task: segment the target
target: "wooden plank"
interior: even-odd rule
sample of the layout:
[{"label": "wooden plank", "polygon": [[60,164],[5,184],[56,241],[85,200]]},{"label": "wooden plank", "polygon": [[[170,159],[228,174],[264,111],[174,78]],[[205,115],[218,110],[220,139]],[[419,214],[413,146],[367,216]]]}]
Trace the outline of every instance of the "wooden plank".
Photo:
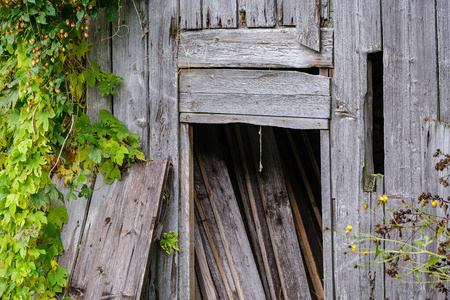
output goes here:
[{"label": "wooden plank", "polygon": [[202,4],[203,18],[203,29],[212,28],[237,28],[237,1],[227,0],[203,0]]},{"label": "wooden plank", "polygon": [[331,197],[331,185],[330,140],[330,134],[329,130],[320,130],[320,144],[321,190],[322,199],[323,233],[323,264],[324,276],[323,280],[324,292],[324,299],[335,299],[334,282],[334,255],[333,234],[330,230],[334,230],[333,223],[334,210],[333,205],[333,201]]},{"label": "wooden plank", "polygon": [[195,277],[194,270],[194,194],[193,173],[194,169],[193,162],[193,138],[191,125],[187,124],[181,124],[180,127],[180,202],[179,229],[179,236],[183,237],[180,241],[180,249],[181,253],[179,259],[179,263],[184,267],[179,269],[180,279],[184,277],[186,287],[193,293],[194,289],[194,281]]},{"label": "wooden plank", "polygon": [[196,29],[202,29],[202,10],[201,8],[202,4],[202,0],[186,0],[184,1],[180,1],[180,25],[181,29],[189,30]]},{"label": "wooden plank", "polygon": [[296,16],[297,17],[296,24],[296,28],[298,36],[298,42],[305,46],[318,52],[320,51],[320,0],[305,0],[301,1],[297,1]]},{"label": "wooden plank", "polygon": [[188,123],[209,124],[218,124],[243,123],[257,125],[271,126],[298,129],[328,129],[328,120],[324,119],[289,118],[288,118],[257,116],[247,115],[234,115],[212,114],[194,114],[180,113],[180,122]]},{"label": "wooden plank", "polygon": [[180,71],[180,93],[197,94],[244,94],[271,95],[275,94],[284,95],[291,95],[298,94],[303,95],[330,96],[330,78],[318,75],[313,75],[296,71],[260,70],[220,69],[191,69]]},{"label": "wooden plank", "polygon": [[381,0],[372,0],[368,1],[361,1],[360,4],[362,7],[360,8],[363,13],[361,17],[361,22],[363,29],[364,34],[361,36],[362,40],[362,49],[366,52],[370,53],[380,51],[382,51],[382,36],[381,23],[382,25],[381,16]]},{"label": "wooden plank", "polygon": [[305,118],[328,119],[330,116],[330,96],[300,95],[280,95],[275,93],[282,91],[273,90],[274,94],[270,95],[266,94],[262,95],[254,94],[225,94],[183,93],[180,94],[180,112],[185,113],[229,114],[240,115],[252,115],[271,116],[292,117]]},{"label": "wooden plank", "polygon": [[437,47],[438,57],[438,65],[439,73],[438,77],[439,81],[439,120],[445,122],[450,123],[450,89],[448,88],[450,85],[450,39],[448,38],[450,35],[450,1],[438,0],[436,2]]},{"label": "wooden plank", "polygon": [[278,20],[278,25],[281,26],[295,26],[297,17],[296,12],[297,7],[296,2],[298,1],[290,0],[279,0],[278,2],[277,0]]},{"label": "wooden plank", "polygon": [[215,30],[182,32],[180,36],[179,53],[179,68],[206,68],[223,67],[254,68],[299,68],[322,67],[333,67],[333,29],[321,29],[320,34],[322,43],[320,54],[298,43],[296,39],[297,35],[294,28],[278,28],[279,29],[225,30]]},{"label": "wooden plank", "polygon": [[[288,196],[284,182],[279,156],[272,129],[265,127],[262,133],[262,152],[258,146],[259,137],[257,127],[248,127],[248,133],[253,156],[254,167],[258,169],[257,174],[258,181],[265,210],[270,234],[279,272],[283,293],[285,299],[311,299],[310,293],[300,249],[295,231],[295,227]],[[259,169],[259,165],[258,161],[263,164],[263,170]]]},{"label": "wooden plank", "polygon": [[[111,32],[109,24],[105,16],[105,12],[102,8],[98,13],[96,19],[91,20],[90,25],[89,36],[87,40],[87,43],[95,45],[87,55],[87,67],[92,62],[98,63],[101,69],[107,72],[112,72],[112,61]],[[91,123],[94,123],[98,121],[98,117],[100,109],[106,109],[111,111],[112,107],[112,96],[108,95],[102,96],[99,90],[98,83],[92,88],[87,86],[87,113],[91,119]]]},{"label": "wooden plank", "polygon": [[195,255],[196,259],[195,260],[195,264],[197,277],[202,293],[206,299],[218,299],[218,297],[212,277],[209,269],[208,264],[203,246],[203,245],[198,226],[194,226],[194,231]]},{"label": "wooden plank", "polygon": [[[198,163],[195,164],[195,172],[194,170],[196,192],[195,195],[195,205],[199,213],[198,225],[203,224],[204,229],[208,242],[204,241],[205,249],[207,248],[207,244],[210,245],[211,251],[213,253],[215,261],[228,297],[228,299],[238,299],[238,295],[236,289],[228,260],[219,230],[209,198],[206,189]],[[216,286],[222,286],[216,279]],[[220,295],[221,290],[220,288],[217,289]],[[209,263],[211,269],[213,263]]]},{"label": "wooden plank", "polygon": [[208,141],[201,139],[196,140],[198,147],[197,155],[202,175],[205,181],[206,187],[225,249],[238,294],[241,299],[264,299],[265,295],[248,239],[235,197],[233,189],[223,157],[221,151],[220,145],[214,130],[210,127],[204,127],[202,131],[197,133],[203,136],[209,136]]},{"label": "wooden plank", "polygon": [[[74,299],[99,299],[103,297],[128,297],[132,299],[140,299],[145,276],[148,266],[149,256],[153,242],[153,231],[164,191],[168,165],[167,161],[134,164],[123,177],[121,181],[115,183],[94,193],[88,216],[80,250],[69,295]],[[102,182],[98,181],[96,185],[100,187]],[[148,193],[141,193],[146,189]]]},{"label": "wooden plank", "polygon": [[148,119],[147,110],[148,89],[147,85],[148,81],[148,66],[147,62],[148,50],[147,37],[144,33],[147,29],[146,21],[148,13],[147,1],[141,1],[135,4],[132,0],[122,4],[120,23],[119,28],[113,26],[113,30],[115,35],[112,41],[112,50],[114,54],[112,65],[112,72],[124,78],[124,86],[120,85],[114,97],[113,106],[113,112],[116,117],[125,123],[130,132],[138,134],[142,143],[141,148],[144,154],[148,157]]},{"label": "wooden plank", "polygon": [[276,15],[276,2],[273,0],[239,0],[239,12],[240,18],[239,22],[245,25],[250,28],[267,27],[274,27],[276,22],[275,23]]},{"label": "wooden plank", "polygon": [[[173,172],[169,177],[167,189],[169,196],[169,204],[162,232],[179,231],[179,213],[180,209],[179,196],[180,190],[179,159],[180,155],[179,150],[178,95],[177,61],[176,54],[178,36],[178,21],[179,1],[175,0],[160,1],[152,0],[148,4],[148,24],[149,28],[148,43],[148,58],[146,62],[149,66],[149,77],[146,86],[149,91],[149,97],[141,100],[148,100],[149,122],[149,157],[156,160],[170,156],[173,166]],[[190,278],[184,276],[184,272],[178,273],[183,267],[189,268],[189,265],[183,266],[179,265],[179,257],[191,254],[187,253],[175,253],[169,256],[159,248],[152,257],[153,266],[149,285],[155,298],[160,299],[183,299],[183,295],[192,295]],[[179,236],[180,241],[186,237]]]},{"label": "wooden plank", "polygon": [[[240,156],[250,203],[257,234],[258,236],[258,242],[260,247],[270,292],[271,298],[274,299],[279,299],[278,295],[281,288],[281,284],[277,269],[275,256],[270,237],[268,233],[269,231],[264,209],[255,171],[252,165],[252,158],[245,130],[241,130],[239,125],[235,124],[234,127],[236,135],[236,140]],[[243,141],[247,141],[245,145]]]},{"label": "wooden plank", "polygon": [[307,134],[305,131],[302,131],[301,133],[303,142],[306,147],[310,161],[311,161],[314,171],[317,177],[319,184],[321,184],[321,179],[320,168],[315,155],[311,146],[311,144]]}]

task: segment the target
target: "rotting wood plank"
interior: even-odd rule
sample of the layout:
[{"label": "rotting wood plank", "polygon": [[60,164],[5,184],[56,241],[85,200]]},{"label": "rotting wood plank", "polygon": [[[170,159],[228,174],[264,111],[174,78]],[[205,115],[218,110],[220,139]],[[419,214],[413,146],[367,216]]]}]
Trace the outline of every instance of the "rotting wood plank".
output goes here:
[{"label": "rotting wood plank", "polygon": [[295,26],[297,17],[296,12],[297,7],[296,2],[298,1],[290,0],[279,0],[278,2],[277,0],[278,25],[281,26]]},{"label": "rotting wood plank", "polygon": [[[179,198],[180,189],[179,174],[179,131],[177,59],[178,21],[179,1],[175,0],[160,1],[152,0],[148,4],[148,22],[149,26],[148,41],[148,53],[149,77],[147,85],[149,92],[149,97],[140,101],[148,101],[148,105],[145,109],[149,111],[149,139],[147,140],[149,149],[149,158],[157,160],[169,156],[173,165],[173,173],[169,176],[167,189],[169,196],[169,203],[163,228],[164,232],[174,231],[179,232],[179,213],[180,209]],[[152,259],[152,265],[150,281],[151,293],[156,299],[183,299],[187,297],[194,298],[194,287],[190,287],[192,280],[181,271],[180,261],[189,261],[191,253],[187,252],[173,254],[169,256],[161,249],[155,249]],[[180,241],[186,237],[179,236]]]},{"label": "rotting wood plank", "polygon": [[[421,175],[423,155],[424,150],[421,146],[421,118],[438,119],[438,73],[436,52],[429,49],[436,49],[436,7],[434,1],[410,1],[406,0],[396,1],[382,0],[382,14],[384,77],[384,118],[385,158],[385,189],[388,197],[394,201],[392,207],[400,208],[400,204],[394,199],[403,198],[409,201],[414,199],[424,191],[424,181]],[[395,279],[386,276],[386,297],[393,299],[417,299],[434,298],[434,292],[429,290],[426,285],[403,284],[398,286]],[[411,277],[406,277],[405,281],[414,281],[415,277],[411,273]],[[413,237],[409,242],[414,242],[417,237]]]},{"label": "rotting wood plank", "polygon": [[298,36],[298,42],[307,47],[318,52],[321,50],[320,47],[320,0],[304,0],[302,1],[297,1],[296,16],[296,28]]},{"label": "rotting wood plank", "polygon": [[[89,36],[86,43],[96,45],[87,55],[87,66],[89,69],[89,65],[92,61],[98,63],[101,69],[107,72],[112,72],[112,60],[111,35],[111,29],[105,16],[105,12],[102,8],[98,13],[95,19],[91,20],[90,25]],[[87,86],[87,113],[91,120],[91,124],[98,121],[98,117],[100,109],[106,109],[111,111],[112,107],[112,95],[101,96],[97,83],[93,88]]]},{"label": "rotting wood plank", "polygon": [[329,130],[320,130],[320,137],[321,187],[322,202],[323,230],[323,267],[324,273],[323,275],[324,299],[335,299],[334,282],[334,255],[333,234],[331,230],[334,230],[333,223],[334,214],[333,201],[331,195],[331,184],[330,139],[330,135]]},{"label": "rotting wood plank", "polygon": [[276,2],[273,0],[240,0],[238,9],[240,18],[239,23],[243,24],[244,22],[247,27],[252,28],[271,27],[275,26],[276,21]]},{"label": "rotting wood plank", "polygon": [[249,115],[272,116],[324,119],[330,118],[330,96],[302,95],[299,94],[285,95],[276,94],[283,92],[281,85],[279,90],[273,90],[273,94],[250,94],[238,93],[234,94],[202,93],[180,93],[180,113],[187,113],[227,114],[240,115]]},{"label": "rotting wood plank", "polygon": [[[247,143],[244,144],[243,140],[248,141],[246,137],[246,132],[240,129],[241,125],[235,124],[234,129],[236,136],[236,140],[239,151],[247,189],[252,212],[258,237],[258,240],[261,251],[270,292],[272,299],[279,299],[278,295],[281,289],[281,285],[276,262],[275,256],[270,237],[269,230],[261,197],[255,171],[252,165],[252,160],[250,150]],[[247,160],[248,157],[250,161]]]},{"label": "rotting wood plank", "polygon": [[254,167],[258,169],[258,161],[262,162],[263,168],[261,172],[257,170],[257,177],[266,214],[270,234],[279,272],[283,293],[285,299],[311,299],[304,266],[296,234],[295,227],[288,196],[281,171],[281,163],[279,159],[278,152],[272,129],[264,127],[262,133],[262,156],[260,159],[259,138],[257,127],[248,127],[248,134],[251,145]]},{"label": "rotting wood plank", "polygon": [[202,0],[184,0],[180,2],[180,25],[181,29],[187,30],[198,29],[202,29]]},{"label": "rotting wood plank", "polygon": [[238,294],[241,299],[264,299],[265,295],[248,239],[245,231],[244,226],[235,197],[232,185],[222,156],[221,149],[213,128],[209,128],[205,127],[199,134],[211,137],[208,143],[203,139],[196,140],[198,147],[197,155],[199,164],[213,210],[228,259]]},{"label": "rotting wood plank", "polygon": [[231,156],[233,162],[233,166],[241,200],[241,204],[243,208],[243,214],[245,217],[249,239],[254,254],[255,260],[267,298],[272,298],[276,295],[270,289],[265,270],[264,261],[262,252],[266,250],[260,248],[257,230],[259,229],[254,219],[250,197],[253,196],[252,191],[248,191],[247,188],[244,169],[238,147],[238,143],[234,134],[233,125],[230,125],[225,127],[225,132]]},{"label": "rotting wood plank", "polygon": [[148,157],[148,117],[147,112],[148,86],[148,66],[147,62],[148,56],[148,49],[147,36],[145,33],[148,29],[146,20],[148,19],[148,7],[146,1],[127,1],[122,4],[120,23],[117,27],[113,25],[113,30],[115,34],[112,40],[112,52],[114,53],[112,64],[112,72],[124,79],[124,86],[119,86],[113,100],[113,114],[126,125],[130,132],[135,133],[139,135],[142,143],[141,148],[144,154]]},{"label": "rotting wood plank", "polygon": [[298,43],[296,39],[297,35],[295,28],[279,28],[277,29],[262,29],[242,30],[238,29],[194,31],[182,32],[180,38],[178,55],[180,68],[212,68],[217,67],[260,68],[299,68],[322,67],[333,67],[333,29],[322,28],[320,32],[321,40],[321,49],[320,54]]},{"label": "rotting wood plank", "polygon": [[202,293],[206,299],[218,299],[217,291],[216,291],[214,283],[209,269],[208,264],[203,246],[202,240],[200,234],[200,232],[197,225],[195,225],[194,228],[195,258],[196,257],[195,261],[195,265],[197,277]]},{"label": "rotting wood plank", "polygon": [[[128,297],[132,299],[140,299],[147,270],[153,239],[153,231],[163,195],[167,175],[168,161],[164,161],[133,164],[121,180],[94,192],[93,197],[96,201],[92,201],[89,212],[71,287],[68,294],[73,299],[99,299],[103,297]],[[103,183],[99,180],[96,185],[98,189]],[[147,189],[147,193],[142,193],[142,189]]]},{"label": "rotting wood plank", "polygon": [[194,172],[196,192],[195,195],[195,205],[199,213],[200,220],[203,225],[205,232],[207,238],[213,254],[227,294],[229,299],[239,299],[234,282],[229,263],[218,227],[214,214],[206,189],[199,166],[197,161]]},{"label": "rotting wood plank", "polygon": [[291,95],[295,94],[308,95],[325,96],[329,97],[330,93],[330,78],[318,75],[313,75],[296,71],[262,70],[219,69],[191,69],[180,71],[180,93],[197,94],[203,93],[206,94],[244,94],[271,95],[275,94],[284,95]]},{"label": "rotting wood plank", "polygon": [[214,114],[196,114],[180,113],[180,122],[188,123],[211,124],[247,123],[248,124],[270,126],[281,127],[295,129],[329,129],[329,121],[325,119],[290,118],[280,117],[273,117],[250,115],[236,115]]},{"label": "rotting wood plank", "polygon": [[448,38],[450,35],[450,2],[446,0],[436,0],[436,14],[437,20],[436,21],[437,29],[437,44],[439,76],[439,112],[438,116],[440,121],[450,123],[450,88],[449,90],[450,82],[450,39]]},{"label": "rotting wood plank", "polygon": [[212,28],[237,28],[237,1],[227,0],[203,0],[202,4],[203,22],[203,29]]}]

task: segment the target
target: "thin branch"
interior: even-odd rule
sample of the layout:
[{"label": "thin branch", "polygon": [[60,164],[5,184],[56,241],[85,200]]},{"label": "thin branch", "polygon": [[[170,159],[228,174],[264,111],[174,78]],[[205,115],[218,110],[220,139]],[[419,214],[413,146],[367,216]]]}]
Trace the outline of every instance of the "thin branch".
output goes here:
[{"label": "thin branch", "polygon": [[53,170],[57,165],[58,164],[65,144],[72,131],[74,123],[74,117],[72,114],[72,121],[71,126],[69,132],[66,137],[61,147],[57,160],[55,164],[51,169],[49,173],[49,177],[50,179]]}]

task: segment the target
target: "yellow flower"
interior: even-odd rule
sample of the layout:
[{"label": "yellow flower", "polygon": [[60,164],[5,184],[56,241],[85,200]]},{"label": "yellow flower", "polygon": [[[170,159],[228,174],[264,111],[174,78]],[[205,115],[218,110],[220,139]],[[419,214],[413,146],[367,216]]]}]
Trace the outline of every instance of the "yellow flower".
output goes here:
[{"label": "yellow flower", "polygon": [[363,254],[364,256],[368,255],[368,251],[364,251]]},{"label": "yellow flower", "polygon": [[387,200],[388,202],[388,197],[385,195],[381,196],[380,196],[377,202],[377,206],[379,206],[381,204],[386,204]]},{"label": "yellow flower", "polygon": [[438,201],[437,200],[433,200],[432,202],[432,206],[435,207],[437,207],[438,203]]},{"label": "yellow flower", "polygon": [[352,230],[352,226],[350,225],[347,226],[347,231],[351,231]]},{"label": "yellow flower", "polygon": [[420,201],[421,206],[425,206],[426,202],[426,200],[425,199],[421,199],[421,203]]},{"label": "yellow flower", "polygon": [[357,249],[357,245],[355,244],[356,245],[352,245],[352,251],[356,251]]}]

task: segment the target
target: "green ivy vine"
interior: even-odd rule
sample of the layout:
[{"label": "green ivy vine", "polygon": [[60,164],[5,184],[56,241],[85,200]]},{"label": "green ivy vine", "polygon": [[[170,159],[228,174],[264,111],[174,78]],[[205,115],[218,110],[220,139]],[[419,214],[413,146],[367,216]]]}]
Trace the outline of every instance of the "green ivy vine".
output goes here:
[{"label": "green ivy vine", "polygon": [[52,181],[55,176],[64,177],[64,182],[70,189],[68,200],[91,195],[89,177],[101,170],[106,183],[111,183],[116,179],[120,179],[120,169],[134,160],[145,159],[138,149],[140,145],[137,135],[129,133],[127,128],[106,110],[100,112],[100,122],[92,124],[86,113],[85,85],[93,87],[98,82],[101,94],[114,94],[116,86],[122,82],[122,78],[102,71],[95,62],[86,61],[85,56],[90,47],[87,41],[90,20],[95,17],[101,7],[105,8],[108,19],[114,18],[120,4],[117,0],[90,1],[82,0],[1,0],[0,5],[1,30],[0,41],[0,299],[30,299],[37,295],[37,299],[57,299],[56,295],[66,286],[68,272],[57,264],[57,258],[63,251],[59,230],[68,217],[65,207],[54,205],[60,200],[65,199]]}]

